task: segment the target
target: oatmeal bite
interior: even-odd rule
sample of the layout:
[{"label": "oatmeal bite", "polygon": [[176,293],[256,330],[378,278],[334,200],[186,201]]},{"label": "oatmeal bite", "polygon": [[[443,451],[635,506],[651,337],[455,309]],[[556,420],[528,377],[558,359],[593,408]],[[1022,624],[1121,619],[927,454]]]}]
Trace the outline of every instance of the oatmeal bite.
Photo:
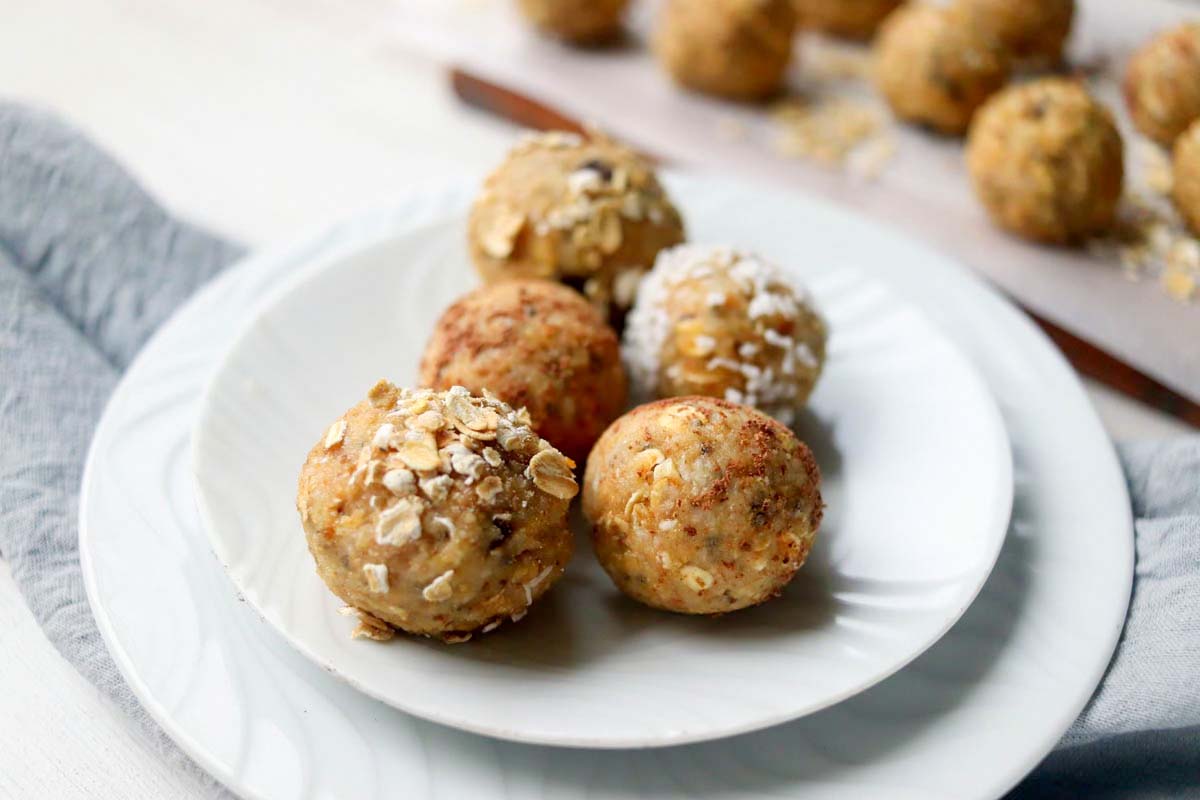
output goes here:
[{"label": "oatmeal bite", "polygon": [[996,224],[1027,239],[1066,245],[1111,228],[1122,190],[1124,173],[1122,140],[1109,111],[1094,99],[1080,83],[1070,79],[1048,78],[1004,89],[979,110],[969,130],[966,157],[975,192]]},{"label": "oatmeal bite", "polygon": [[991,95],[1004,86],[1009,74],[1009,59],[1000,44],[981,28],[968,23],[955,10],[926,3],[910,3],[890,16],[884,24],[875,43],[876,60],[875,83],[897,117],[912,122],[923,124],[948,135],[961,135],[965,132],[977,108]]},{"label": "oatmeal bite", "polygon": [[1072,27],[1075,9],[1075,0],[955,0],[956,9],[964,13],[969,21],[1000,41],[1003,46],[1019,59],[1043,63],[1055,63],[1062,59],[1064,46]]},{"label": "oatmeal bite", "polygon": [[617,336],[602,317],[580,294],[560,284],[534,280],[516,280],[485,286],[461,298],[444,312],[434,329],[421,363],[421,384],[440,390],[459,384],[475,392],[489,390],[514,407],[527,409],[536,432],[581,464],[598,436],[623,410],[626,398],[626,380]]},{"label": "oatmeal bite", "polygon": [[824,365],[827,327],[805,292],[774,266],[756,256],[723,247],[685,245],[663,252],[640,288],[624,334],[623,350],[636,401],[675,396],[699,394],[751,405],[789,425],[812,391]]},{"label": "oatmeal bite", "polygon": [[1124,84],[1126,104],[1133,122],[1142,134],[1169,148],[1178,136],[1195,120],[1200,118],[1200,22],[1191,22],[1166,31],[1142,47],[1129,61]]},{"label": "oatmeal bite", "polygon": [[791,57],[796,20],[791,0],[668,0],[662,12],[655,38],[655,47],[660,63],[678,84],[697,91],[733,99],[757,100],[776,92],[781,86]]},{"label": "oatmeal bite", "polygon": [[887,16],[901,4],[904,0],[792,0],[801,27],[851,39],[869,39]]},{"label": "oatmeal bite", "polygon": [[684,241],[683,221],[648,163],[631,150],[593,131],[586,138],[572,133],[554,132],[525,136],[496,171],[489,175],[471,210],[468,226],[469,249],[477,270],[487,283],[523,277],[558,280],[578,289],[605,314],[628,307],[639,280],[661,249]]},{"label": "oatmeal bite", "polygon": [[629,0],[519,0],[518,5],[524,16],[540,30],[552,36],[571,42],[582,44],[598,43],[614,37],[621,29],[622,16]]},{"label": "oatmeal bite", "polygon": [[686,397],[659,401],[635,408],[612,424],[593,449],[584,477],[583,510],[592,527],[593,544],[599,561],[620,591],[651,607],[688,614],[717,614],[756,605],[778,595],[806,560],[821,521],[820,473],[811,452],[787,427],[751,408],[710,397]]},{"label": "oatmeal bite", "polygon": [[460,386],[444,392],[401,389],[383,380],[370,390],[368,397],[335,421],[311,450],[299,476],[297,508],[320,577],[361,619],[355,635],[382,640],[391,638],[393,628],[455,642],[525,616],[526,610],[560,578],[573,550],[567,519],[568,506],[578,490],[571,461],[531,431],[527,415],[492,397],[476,397]]}]

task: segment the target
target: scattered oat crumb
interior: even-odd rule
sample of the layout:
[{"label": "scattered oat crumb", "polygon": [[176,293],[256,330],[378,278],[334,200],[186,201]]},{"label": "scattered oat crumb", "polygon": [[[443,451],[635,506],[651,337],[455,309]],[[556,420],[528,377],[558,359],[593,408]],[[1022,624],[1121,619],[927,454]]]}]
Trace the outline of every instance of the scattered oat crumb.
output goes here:
[{"label": "scattered oat crumb", "polygon": [[1154,279],[1166,294],[1178,301],[1186,303],[1195,300],[1200,279],[1200,243],[1186,228],[1166,197],[1133,192],[1123,198],[1117,225],[1112,234],[1089,241],[1089,251],[1105,260],[1117,262],[1126,278],[1132,282]]},{"label": "scattered oat crumb", "polygon": [[772,109],[772,118],[779,129],[773,145],[778,154],[786,157],[807,159],[830,167],[851,167],[855,172],[871,177],[877,176],[895,153],[895,143],[884,123],[883,115],[874,107],[863,102],[842,98],[829,98],[813,100],[788,99],[779,103]]},{"label": "scattered oat crumb", "polygon": [[395,633],[394,629],[386,622],[364,611],[349,606],[339,609],[339,613],[345,616],[358,616],[359,625],[351,632],[351,637],[355,639],[362,638],[383,642],[391,640]]}]

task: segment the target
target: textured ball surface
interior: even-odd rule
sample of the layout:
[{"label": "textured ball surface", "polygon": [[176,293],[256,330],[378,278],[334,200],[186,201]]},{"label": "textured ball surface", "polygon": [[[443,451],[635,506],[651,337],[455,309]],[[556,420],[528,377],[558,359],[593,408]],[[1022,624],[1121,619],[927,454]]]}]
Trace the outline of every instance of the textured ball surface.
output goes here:
[{"label": "textured ball surface", "polygon": [[1124,84],[1126,104],[1133,122],[1141,133],[1168,148],[1193,121],[1200,119],[1200,22],[1193,22],[1164,32],[1141,48],[1129,61]]},{"label": "textured ball surface", "polygon": [[791,57],[796,21],[792,0],[668,0],[660,19],[655,41],[655,49],[664,68],[680,85],[701,92],[734,99],[754,100],[768,96],[780,88]]},{"label": "textured ball surface", "polygon": [[1005,85],[1009,72],[1009,58],[997,41],[966,21],[953,10],[927,4],[910,4],[892,14],[884,24],[876,41],[876,86],[900,119],[927,125],[945,134],[958,135],[965,133],[976,110],[990,96]]},{"label": "textured ball surface", "polygon": [[904,0],[793,0],[800,27],[821,31],[832,35],[853,39],[869,39],[888,15],[901,4]]},{"label": "textured ball surface", "polygon": [[1112,227],[1123,184],[1123,145],[1110,113],[1076,81],[1064,79],[1044,79],[1001,91],[980,109],[970,129],[967,148],[967,163],[977,195],[997,225],[1024,237],[1050,243],[1070,243]]},{"label": "textured ball surface", "polygon": [[636,600],[656,608],[691,614],[716,614],[753,606],[778,595],[807,558],[822,517],[819,470],[809,449],[785,426],[753,409],[714,398],[688,396],[642,405],[617,420],[599,440],[586,469],[583,504],[598,559],[619,589]]},{"label": "textured ball surface", "polygon": [[525,137],[487,179],[472,208],[468,225],[469,250],[478,272],[487,283],[523,277],[558,280],[575,287],[606,313],[629,307],[641,275],[650,268],[658,251],[684,241],[683,222],[648,163],[630,150],[595,132],[587,138],[570,133],[553,132]]},{"label": "textured ball surface", "polygon": [[360,613],[360,634],[379,639],[390,638],[392,628],[457,641],[521,618],[531,604],[560,578],[572,552],[572,536],[566,520],[570,501],[578,490],[569,460],[533,433],[525,416],[498,400],[473,396],[461,387],[445,392],[401,389],[380,381],[365,399],[333,423],[310,452],[299,475],[297,508],[318,573],[331,591]]},{"label": "textured ball surface", "polygon": [[626,383],[617,336],[595,309],[578,293],[557,283],[524,280],[504,282],[480,288],[460,299],[445,311],[435,327],[422,360],[421,385],[443,390],[459,384],[478,394],[487,389],[514,407],[527,409],[537,433],[580,464],[599,435],[625,409]]},{"label": "textured ball surface", "polygon": [[964,12],[970,22],[1001,42],[1015,56],[1022,59],[1053,63],[1062,59],[1064,47],[1072,28],[1075,10],[1075,0],[957,0],[956,8]]},{"label": "textured ball surface", "polygon": [[755,256],[727,248],[684,245],[664,252],[642,285],[625,331],[623,350],[637,400],[693,394],[712,396],[753,406],[790,425],[797,410],[805,404],[821,372],[825,355],[827,328],[806,294],[777,268]]},{"label": "textured ball surface", "polygon": [[543,32],[568,41],[584,44],[604,41],[613,37],[621,30],[621,19],[629,0],[519,0],[518,6],[527,19]]}]

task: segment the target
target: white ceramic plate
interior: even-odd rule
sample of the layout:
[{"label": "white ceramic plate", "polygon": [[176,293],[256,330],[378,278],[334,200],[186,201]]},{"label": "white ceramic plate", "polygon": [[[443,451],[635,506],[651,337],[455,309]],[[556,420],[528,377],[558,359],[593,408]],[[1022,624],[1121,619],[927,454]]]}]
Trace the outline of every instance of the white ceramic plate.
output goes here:
[{"label": "white ceramic plate", "polygon": [[[517,741],[588,747],[647,747],[717,738],[771,725],[829,706],[889,676],[937,640],[964,611],[990,573],[1007,527],[1012,497],[1011,457],[1002,421],[986,386],[962,356],[915,308],[857,270],[833,262],[834,254],[803,234],[764,252],[810,287],[831,328],[828,362],[799,433],[815,447],[828,509],[813,555],[783,597],[761,607],[716,619],[683,617],[645,609],[619,595],[593,558],[584,529],[566,577],[522,622],[458,647],[402,636],[384,645],[348,637],[355,622],[337,613],[340,602],[317,578],[294,505],[298,468],[323,431],[381,377],[414,386],[422,351],[440,311],[476,282],[465,248],[465,217],[456,217],[324,262],[264,307],[218,369],[203,404],[193,441],[199,505],[215,550],[246,599],[314,662],[389,705],[444,724]],[[693,230],[709,231],[711,220],[689,216]]]},{"label": "white ceramic plate", "polygon": [[638,752],[576,751],[500,742],[421,721],[377,703],[311,664],[240,600],[215,559],[194,509],[188,450],[199,394],[241,323],[272,288],[315,263],[372,245],[461,209],[474,187],[409,197],[301,244],[252,257],[203,292],[162,329],[131,368],[106,409],[90,452],[81,501],[81,555],[88,595],[102,633],[124,676],[150,713],[190,755],[234,790],[248,797],[463,798],[783,798],[988,798],[1001,796],[1047,753],[1086,702],[1107,664],[1125,615],[1132,572],[1132,526],[1124,480],[1102,429],[1068,366],[1034,326],[979,282],[927,248],[803,196],[709,179],[672,179],[671,186],[705,220],[734,208],[761,228],[764,248],[797,232],[819,231],[842,264],[857,264],[921,306],[975,362],[998,401],[1013,443],[1016,490],[1012,522],[996,568],[972,607],[941,641],[895,676],[832,708],[771,729],[717,742]]}]

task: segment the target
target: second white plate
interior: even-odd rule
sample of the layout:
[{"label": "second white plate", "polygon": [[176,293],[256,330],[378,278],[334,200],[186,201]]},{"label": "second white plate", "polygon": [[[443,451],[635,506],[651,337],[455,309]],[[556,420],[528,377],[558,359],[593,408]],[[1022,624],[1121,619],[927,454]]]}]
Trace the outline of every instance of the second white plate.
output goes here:
[{"label": "second white plate", "polygon": [[[647,610],[621,597],[598,568],[584,539],[564,581],[520,624],[458,647],[403,637],[385,645],[348,639],[351,625],[315,574],[294,507],[295,478],[306,453],[323,429],[381,377],[411,384],[428,333],[442,308],[476,282],[465,254],[463,219],[453,218],[326,261],[266,304],[216,371],[193,440],[199,504],[217,554],[247,600],[297,648],[335,675],[396,708],[460,728],[512,740],[587,747],[645,747],[710,739],[776,724],[829,706],[891,675],[937,640],[962,614],[986,579],[1002,543],[1012,498],[1011,461],[1003,424],[986,388],[971,366],[922,314],[839,257],[839,231],[800,220],[787,242],[776,235],[765,255],[787,266],[811,288],[832,329],[827,370],[798,433],[813,446],[825,476],[824,491],[829,510],[811,560],[780,600],[719,619],[688,618]],[[759,236],[749,223],[736,244],[753,244]],[[721,227],[698,217],[691,220],[695,231]]]}]

